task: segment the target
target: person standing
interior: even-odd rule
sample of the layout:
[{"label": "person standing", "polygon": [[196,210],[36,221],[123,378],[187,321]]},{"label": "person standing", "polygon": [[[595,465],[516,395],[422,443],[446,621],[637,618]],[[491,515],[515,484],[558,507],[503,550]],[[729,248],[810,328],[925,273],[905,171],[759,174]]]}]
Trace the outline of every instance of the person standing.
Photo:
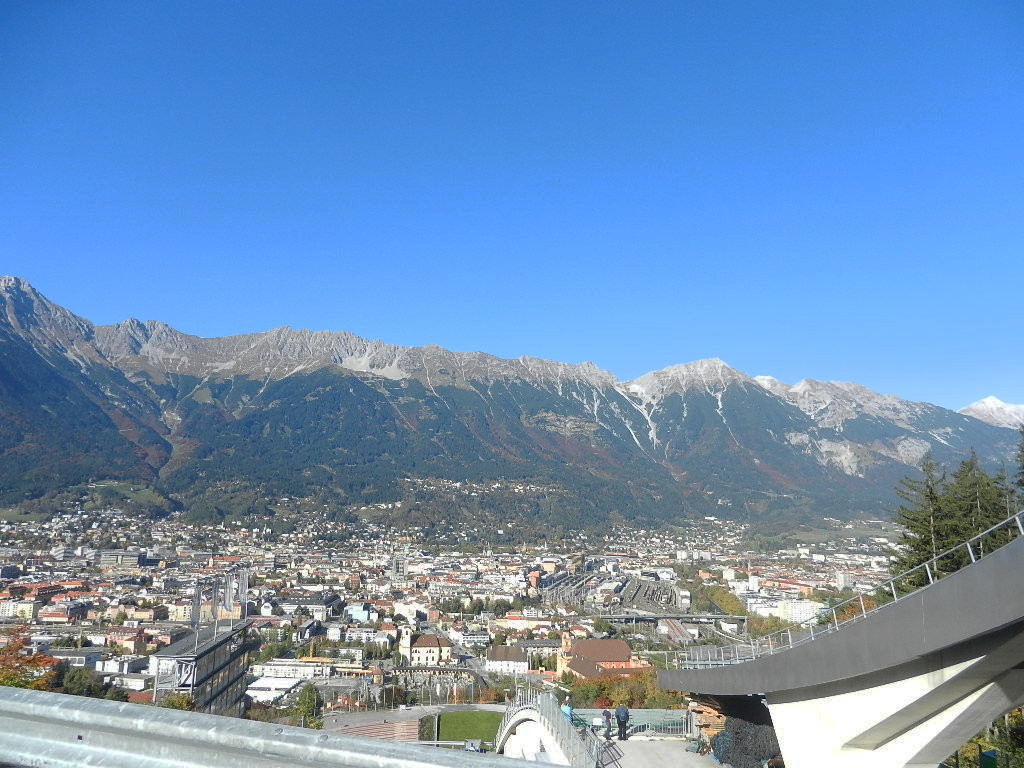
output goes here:
[{"label": "person standing", "polygon": [[611,741],[612,717],[611,713],[606,707],[602,713],[605,728],[604,739]]},{"label": "person standing", "polygon": [[626,740],[626,730],[630,716],[628,708],[625,705],[621,704],[615,709],[615,715],[618,726],[618,740]]}]

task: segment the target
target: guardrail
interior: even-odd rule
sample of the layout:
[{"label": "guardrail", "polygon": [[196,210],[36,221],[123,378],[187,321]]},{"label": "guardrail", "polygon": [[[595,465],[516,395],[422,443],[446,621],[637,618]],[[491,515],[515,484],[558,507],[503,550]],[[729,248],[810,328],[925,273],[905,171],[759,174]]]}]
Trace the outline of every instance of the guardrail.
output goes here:
[{"label": "guardrail", "polygon": [[[629,733],[634,734],[647,733],[668,736],[690,736],[693,732],[693,714],[687,709],[653,709],[638,708],[630,710]],[[578,717],[582,724],[586,724],[599,736],[604,733],[603,710],[598,708],[582,708],[574,710],[574,717]],[[618,732],[613,713],[611,728],[613,733]]]},{"label": "guardrail", "polygon": [[687,717],[673,723],[642,723],[630,724],[628,731],[630,735],[643,734],[650,736],[688,738],[694,735],[694,729],[691,717]]},{"label": "guardrail", "polygon": [[694,646],[689,652],[684,668],[707,668],[741,663],[784,651],[835,631],[900,601],[943,578],[982,559],[1011,541],[1024,535],[1024,510],[1007,518],[983,532],[921,564],[882,583],[872,595],[860,595],[825,609],[810,619],[746,643],[729,646]]},{"label": "guardrail", "polygon": [[603,746],[599,738],[587,727],[575,727],[560,708],[556,698],[552,694],[528,689],[520,691],[514,700],[510,702],[498,729],[499,741],[507,726],[524,710],[531,709],[537,720],[553,738],[573,768],[596,768],[600,763]]},{"label": "guardrail", "polygon": [[407,743],[388,742],[213,715],[30,690],[0,687],[0,765],[30,768],[124,768],[282,768],[510,768],[508,758],[449,751]]}]

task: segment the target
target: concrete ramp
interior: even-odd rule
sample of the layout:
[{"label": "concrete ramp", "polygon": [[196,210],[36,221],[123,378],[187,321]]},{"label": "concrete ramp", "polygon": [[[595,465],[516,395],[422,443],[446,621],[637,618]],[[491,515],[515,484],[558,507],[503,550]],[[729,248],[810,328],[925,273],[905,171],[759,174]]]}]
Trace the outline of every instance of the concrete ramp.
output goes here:
[{"label": "concrete ramp", "polygon": [[994,719],[1024,702],[1024,541],[1019,514],[1005,521],[1001,530],[1017,537],[965,567],[808,642],[789,647],[781,645],[754,659],[713,668],[660,671],[659,683],[663,688],[703,695],[727,709],[767,707],[788,768],[809,768],[813,766],[889,768],[936,765]]},{"label": "concrete ramp", "polygon": [[499,727],[495,741],[495,750],[505,755],[531,761],[546,762],[578,768],[599,768],[603,744],[589,728],[574,726],[560,709],[557,701],[551,693],[526,690],[520,692],[515,701],[510,703]]}]

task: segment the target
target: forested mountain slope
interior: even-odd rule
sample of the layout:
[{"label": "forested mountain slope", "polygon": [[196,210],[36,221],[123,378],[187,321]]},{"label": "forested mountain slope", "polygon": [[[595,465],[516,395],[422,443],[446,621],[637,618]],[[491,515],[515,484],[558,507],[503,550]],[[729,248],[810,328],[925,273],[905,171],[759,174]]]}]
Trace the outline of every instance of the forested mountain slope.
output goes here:
[{"label": "forested mountain slope", "polygon": [[284,495],[315,498],[330,506],[402,499],[404,478],[477,481],[522,480],[547,488],[543,503],[504,499],[498,506],[571,526],[624,518],[669,520],[708,514],[764,520],[786,517],[878,515],[893,504],[893,488],[930,450],[939,462],[956,462],[974,448],[985,463],[1007,461],[1017,433],[937,406],[880,395],[854,384],[805,380],[791,387],[768,377],[751,378],[716,359],[678,365],[624,383],[590,364],[575,365],[528,358],[506,360],[479,353],[395,346],[347,334],[278,328],[264,333],[207,339],[181,334],[163,323],[131,321],[99,328],[50,302],[21,279],[0,277],[0,503],[11,504],[90,478],[123,478],[155,486],[185,503],[219,514],[255,513],[266,500]]}]

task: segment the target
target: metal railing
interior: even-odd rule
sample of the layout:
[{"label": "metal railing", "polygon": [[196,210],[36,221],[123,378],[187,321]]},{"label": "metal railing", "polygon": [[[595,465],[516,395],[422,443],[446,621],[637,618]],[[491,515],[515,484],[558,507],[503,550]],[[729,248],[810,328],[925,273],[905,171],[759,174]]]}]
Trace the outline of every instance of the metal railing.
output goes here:
[{"label": "metal railing", "polygon": [[528,710],[554,740],[573,768],[595,768],[599,765],[603,746],[600,740],[589,727],[576,727],[561,709],[554,694],[529,689],[520,691],[514,700],[509,703],[498,729],[497,741],[501,741],[506,729],[524,710]]},{"label": "metal railing", "polygon": [[688,652],[688,659],[682,664],[686,668],[707,668],[737,664],[784,651],[838,630],[851,623],[858,621],[931,585],[940,579],[983,559],[1014,539],[1024,536],[1024,511],[1020,511],[962,543],[943,552],[929,560],[884,582],[876,588],[873,595],[860,594],[838,604],[824,609],[811,618],[747,643],[724,646],[694,646]]},{"label": "metal railing", "polygon": [[[689,737],[693,732],[693,714],[687,709],[654,709],[638,708],[630,710],[629,733],[634,734],[646,733],[652,735]],[[596,708],[582,708],[574,710],[574,716],[579,718],[582,724],[586,724],[599,736],[604,733],[603,710]],[[613,713],[611,728],[613,733],[618,732]]]},{"label": "metal railing", "polygon": [[39,768],[79,768],[87,765],[96,768],[216,768],[312,768],[508,768],[514,764],[503,757],[456,752],[406,743],[397,743],[220,716],[30,690],[0,687],[0,765]]},{"label": "metal railing", "polygon": [[[675,722],[655,723],[631,723],[628,730],[629,734],[644,734],[650,736],[687,738],[693,735],[694,730],[691,717],[685,717]],[[687,711],[686,715],[691,714]]]}]

